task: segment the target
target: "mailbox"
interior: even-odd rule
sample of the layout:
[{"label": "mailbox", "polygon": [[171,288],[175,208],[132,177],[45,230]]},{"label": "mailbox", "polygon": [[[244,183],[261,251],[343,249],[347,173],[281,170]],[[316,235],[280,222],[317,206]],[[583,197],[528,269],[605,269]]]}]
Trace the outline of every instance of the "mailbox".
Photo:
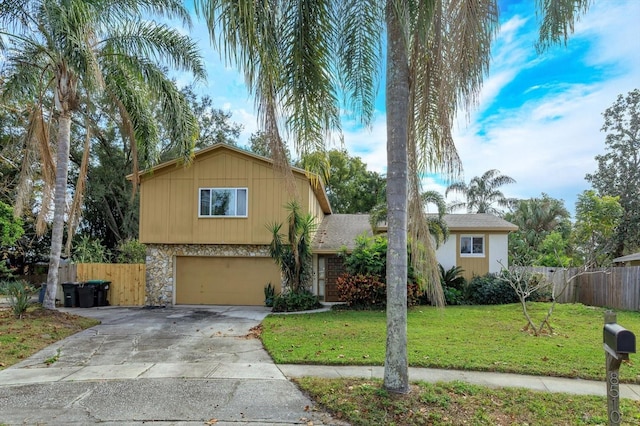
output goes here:
[{"label": "mailbox", "polygon": [[636,349],[635,334],[616,323],[604,324],[603,335],[603,340],[606,349],[610,349],[613,353],[618,354],[636,353]]}]

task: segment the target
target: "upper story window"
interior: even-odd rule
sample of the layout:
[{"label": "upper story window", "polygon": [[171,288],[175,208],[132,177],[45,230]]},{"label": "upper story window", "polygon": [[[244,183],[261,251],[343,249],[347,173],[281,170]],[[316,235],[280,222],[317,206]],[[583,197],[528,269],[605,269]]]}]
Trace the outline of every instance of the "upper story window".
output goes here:
[{"label": "upper story window", "polygon": [[199,193],[199,217],[247,217],[248,196],[248,192],[247,188],[200,188]]},{"label": "upper story window", "polygon": [[484,256],[485,251],[484,244],[484,236],[476,236],[466,235],[460,237],[460,254],[463,256]]}]

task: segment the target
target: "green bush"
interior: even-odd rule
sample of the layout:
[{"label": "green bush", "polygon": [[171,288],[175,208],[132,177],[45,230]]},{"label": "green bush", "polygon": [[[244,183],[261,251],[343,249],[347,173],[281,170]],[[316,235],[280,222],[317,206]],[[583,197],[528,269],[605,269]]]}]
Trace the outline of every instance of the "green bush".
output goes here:
[{"label": "green bush", "polygon": [[92,239],[88,236],[84,236],[80,238],[79,242],[75,244],[72,255],[72,261],[75,263],[106,263],[109,258],[109,253],[106,247],[97,239]]},{"label": "green bush", "polygon": [[497,274],[490,273],[483,276],[474,276],[465,288],[465,297],[471,304],[482,305],[491,305],[515,303],[518,302],[518,297],[515,291],[510,285],[499,278]]},{"label": "green bush", "polygon": [[264,290],[265,302],[264,302],[266,307],[273,307],[274,300],[275,296],[275,287],[269,282],[267,286],[265,286]]},{"label": "green bush", "polygon": [[21,280],[15,281],[6,281],[0,284],[2,289],[2,293],[9,297],[9,302],[14,314],[17,318],[21,318],[30,304],[30,299],[36,292],[35,288],[25,281]]},{"label": "green bush", "polygon": [[387,240],[384,236],[370,237],[364,235],[356,236],[355,247],[351,253],[342,252],[346,272],[352,275],[371,275],[379,277],[384,281],[386,273],[386,262]]},{"label": "green bush", "polygon": [[440,280],[445,298],[446,305],[460,305],[465,304],[464,290],[466,283],[466,279],[461,275],[465,271],[460,267],[454,266],[447,270],[439,263]]},{"label": "green bush", "polygon": [[306,290],[302,290],[295,291],[290,291],[286,293],[282,293],[275,296],[273,300],[273,312],[292,312],[310,310],[319,308],[322,306],[319,302],[317,296]]},{"label": "green bush", "polygon": [[[496,273],[490,273],[483,276],[474,276],[466,287],[464,292],[465,298],[470,304],[485,305],[506,304],[519,302],[519,299],[515,291],[507,282],[500,278],[501,275]],[[527,301],[548,301],[551,296],[549,288],[546,287],[537,291],[533,292]],[[537,280],[541,278],[533,274],[530,279]]]},{"label": "green bush", "polygon": [[118,245],[117,252],[117,263],[125,264],[129,264],[146,263],[146,246],[137,240],[133,239],[128,239]]}]

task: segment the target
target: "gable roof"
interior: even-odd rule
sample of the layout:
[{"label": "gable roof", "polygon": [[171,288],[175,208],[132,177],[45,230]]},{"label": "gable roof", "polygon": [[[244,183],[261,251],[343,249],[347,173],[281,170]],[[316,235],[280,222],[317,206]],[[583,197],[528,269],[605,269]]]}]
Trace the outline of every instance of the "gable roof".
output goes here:
[{"label": "gable roof", "polygon": [[[181,159],[174,159],[157,165],[149,169],[143,170],[138,173],[138,177],[141,178],[141,183],[146,178],[152,178],[154,174],[160,173],[171,168],[186,167],[191,167],[198,158],[215,151],[230,151],[273,166],[274,162],[272,159],[265,157],[235,146],[223,143],[217,143],[208,147],[195,152],[191,164],[184,164]],[[300,168],[291,166],[292,173],[304,176],[308,181],[322,209],[325,214],[331,214],[332,210],[322,180],[316,174],[311,174],[305,170]],[[131,181],[134,174],[129,174],[125,177]]]},{"label": "gable roof", "polygon": [[448,214],[443,217],[451,232],[458,231],[485,231],[506,232],[519,230],[517,226],[499,217],[490,214],[480,213],[474,214]]},{"label": "gable roof", "polygon": [[326,215],[317,230],[312,243],[312,251],[315,253],[334,253],[340,251],[343,247],[350,251],[355,248],[355,238],[365,232],[369,237],[373,235],[369,220],[369,214],[333,214],[331,215]]},{"label": "gable roof", "polygon": [[[352,251],[355,247],[355,238],[364,233],[369,236],[373,235],[368,214],[332,214],[325,217],[319,226],[312,242],[312,251],[316,253],[335,253],[344,248]],[[465,231],[470,232],[508,232],[518,230],[517,226],[501,218],[488,214],[448,214],[443,217],[451,232]],[[377,231],[387,232],[386,223],[377,227]]]},{"label": "gable roof", "polygon": [[[517,226],[499,217],[489,214],[478,213],[474,214],[445,214],[443,218],[448,227],[450,232],[464,231],[471,232],[477,231],[492,232],[507,232],[519,230]],[[387,222],[382,222],[376,226],[376,231],[383,232],[387,232]],[[435,214],[429,214],[426,216],[435,217]]]}]

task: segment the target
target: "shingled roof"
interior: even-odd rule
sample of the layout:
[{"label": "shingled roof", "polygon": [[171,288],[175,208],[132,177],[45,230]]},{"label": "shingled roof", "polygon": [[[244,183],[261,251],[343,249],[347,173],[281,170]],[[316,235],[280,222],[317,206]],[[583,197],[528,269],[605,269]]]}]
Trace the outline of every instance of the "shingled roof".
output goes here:
[{"label": "shingled roof", "polygon": [[[368,214],[332,214],[325,216],[316,233],[312,243],[312,250],[316,253],[334,253],[342,249],[353,250],[356,237],[364,233],[369,236],[373,236]],[[472,232],[508,232],[518,230],[517,226],[501,218],[488,214],[448,214],[443,217],[451,232],[467,231]],[[386,232],[386,223],[378,225],[377,231]]]},{"label": "shingled roof", "polygon": [[489,214],[477,213],[475,214],[449,214],[444,216],[444,219],[448,226],[450,231],[495,231],[502,232],[515,231],[519,228],[517,226],[499,217]]},{"label": "shingled roof", "polygon": [[355,246],[355,241],[356,237],[364,233],[369,236],[373,235],[369,220],[369,214],[332,214],[325,216],[322,222],[319,226],[312,242],[312,251],[315,253],[334,253],[340,250],[344,247],[348,250],[353,250]]}]

